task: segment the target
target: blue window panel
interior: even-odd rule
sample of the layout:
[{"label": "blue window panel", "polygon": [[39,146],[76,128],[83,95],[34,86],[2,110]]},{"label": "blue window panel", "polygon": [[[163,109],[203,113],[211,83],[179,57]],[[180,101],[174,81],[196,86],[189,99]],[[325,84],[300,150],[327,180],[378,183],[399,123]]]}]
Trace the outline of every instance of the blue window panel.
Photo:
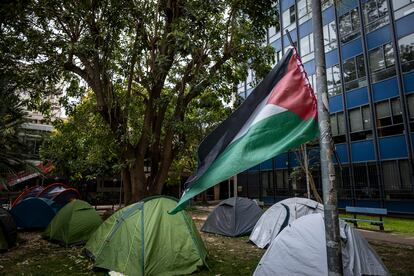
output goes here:
[{"label": "blue window panel", "polygon": [[350,109],[355,107],[360,106],[367,104],[368,104],[368,96],[367,87],[364,87],[360,88],[347,92],[346,93],[347,108]]},{"label": "blue window panel", "polygon": [[391,32],[390,25],[387,25],[383,27],[367,34],[366,36],[367,40],[368,49],[372,49],[391,41]]},{"label": "blue window panel", "polygon": [[352,200],[350,199],[338,199],[338,208],[341,209],[345,209],[347,205],[348,206],[353,206]]},{"label": "blue window panel", "polygon": [[358,0],[348,0],[346,1],[337,1],[337,4],[338,16],[340,16],[344,14],[349,11],[358,6]]},{"label": "blue window panel", "polygon": [[361,38],[359,37],[360,38],[355,39],[348,43],[342,46],[342,56],[344,60],[353,57],[362,53],[362,47]]},{"label": "blue window panel", "polygon": [[299,165],[299,163],[296,157],[297,157],[295,152],[289,152],[289,163],[290,167],[298,167]]},{"label": "blue window panel", "polygon": [[333,5],[323,11],[322,15],[323,25],[325,25],[329,23],[330,22],[335,20],[335,14],[334,7]]},{"label": "blue window panel", "polygon": [[252,172],[259,171],[260,167],[260,165],[257,165],[247,170],[248,172]]},{"label": "blue window panel", "polygon": [[[295,29],[291,31],[290,30],[291,37],[293,42],[297,42],[297,30]],[[289,39],[287,35],[284,35],[283,38],[284,47],[288,46],[289,44],[290,46],[290,42]]]},{"label": "blue window panel", "polygon": [[381,159],[391,159],[407,157],[407,149],[405,141],[404,135],[399,135],[395,136],[385,137],[379,138],[380,154]]},{"label": "blue window panel", "polygon": [[[341,163],[341,164],[346,163],[350,162],[349,161],[347,153],[347,144],[336,144],[335,147],[336,152],[338,155],[339,159]],[[334,158],[334,162],[337,163],[337,161],[335,157]]]},{"label": "blue window panel", "polygon": [[372,90],[374,99],[375,102],[390,98],[398,95],[398,84],[395,76],[393,78],[373,84],[372,86]]},{"label": "blue window panel", "polygon": [[287,153],[283,153],[283,154],[276,156],[275,159],[276,163],[275,161],[276,168],[287,168],[287,161],[288,163]]},{"label": "blue window panel", "polygon": [[251,93],[253,90],[253,88],[251,88],[246,91],[246,96],[248,97]]},{"label": "blue window panel", "polygon": [[412,145],[414,145],[414,133],[410,133],[411,141]]},{"label": "blue window panel", "polygon": [[282,12],[289,8],[291,6],[295,4],[295,0],[282,0],[281,3],[281,8]]},{"label": "blue window panel", "polygon": [[414,212],[414,206],[413,201],[388,201],[388,199],[385,203],[385,208],[387,208],[388,212],[396,213],[409,214],[413,214]]},{"label": "blue window panel", "polygon": [[304,68],[307,74],[310,75],[311,75],[315,73],[315,65],[314,60],[312,60],[304,64]]},{"label": "blue window panel", "polygon": [[414,32],[414,13],[412,13],[409,15],[404,17],[397,21],[396,22],[396,29],[397,37],[399,38],[407,35]]},{"label": "blue window panel", "polygon": [[271,46],[277,51],[281,51],[282,49],[281,39],[280,38],[278,39],[273,42],[272,42]]},{"label": "blue window panel", "polygon": [[270,160],[267,160],[260,164],[260,169],[263,170],[272,170],[273,168],[272,163],[272,159],[268,159]]},{"label": "blue window panel", "polygon": [[308,147],[307,149],[308,157],[309,164],[312,165],[319,163],[320,163],[320,152],[319,147],[311,147],[313,148]]},{"label": "blue window panel", "polygon": [[377,208],[381,208],[381,204],[379,200],[370,200],[358,199],[356,202],[356,206],[359,207]]},{"label": "blue window panel", "polygon": [[375,160],[374,148],[373,141],[371,140],[363,140],[365,141],[360,141],[351,143],[351,147],[352,159],[353,162],[358,162]]},{"label": "blue window panel", "polygon": [[325,53],[325,55],[326,67],[328,68],[339,63],[339,61],[338,50],[336,49],[331,51],[327,53]]},{"label": "blue window panel", "polygon": [[299,34],[300,38],[301,38],[311,33],[312,33],[312,20],[309,20],[299,26]]},{"label": "blue window panel", "polygon": [[412,73],[407,73],[403,75],[404,88],[404,92],[407,93],[409,93],[414,92],[414,72],[410,72]]},{"label": "blue window panel", "polygon": [[343,102],[342,95],[336,95],[332,97],[329,97],[329,111],[332,113],[340,111],[343,111]]}]

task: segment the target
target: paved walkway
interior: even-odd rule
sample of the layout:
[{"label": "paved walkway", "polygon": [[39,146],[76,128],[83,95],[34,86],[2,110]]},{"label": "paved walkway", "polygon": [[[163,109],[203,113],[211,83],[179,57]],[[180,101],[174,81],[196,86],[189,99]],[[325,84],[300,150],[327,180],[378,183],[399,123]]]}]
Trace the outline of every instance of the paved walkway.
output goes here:
[{"label": "paved walkway", "polygon": [[407,236],[398,234],[383,232],[375,231],[371,231],[363,229],[358,229],[358,230],[367,240],[377,241],[395,243],[411,246],[414,246],[414,236]]}]

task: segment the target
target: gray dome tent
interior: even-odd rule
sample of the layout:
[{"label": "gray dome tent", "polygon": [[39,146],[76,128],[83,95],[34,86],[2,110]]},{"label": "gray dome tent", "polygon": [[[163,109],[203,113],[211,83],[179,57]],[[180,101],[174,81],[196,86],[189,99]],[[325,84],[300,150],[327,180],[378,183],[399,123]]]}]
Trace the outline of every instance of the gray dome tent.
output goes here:
[{"label": "gray dome tent", "polygon": [[247,198],[239,197],[233,197],[223,201],[211,212],[201,229],[204,232],[214,233],[226,236],[233,236],[231,237],[246,235],[250,233],[263,212],[261,208],[253,201]]},{"label": "gray dome tent", "polygon": [[265,248],[280,232],[286,226],[298,218],[313,213],[323,213],[323,205],[311,199],[294,197],[283,200],[273,205],[264,213],[256,224],[250,236],[250,240],[260,248]]},{"label": "gray dome tent", "polygon": [[[294,221],[281,232],[272,242],[260,261],[253,275],[255,276],[280,275],[328,275],[325,234],[325,228],[322,214],[311,214],[302,217]],[[349,225],[341,221],[340,226],[340,233],[342,242],[343,267],[345,276],[376,275],[389,275],[389,272],[379,257],[362,236]]]}]

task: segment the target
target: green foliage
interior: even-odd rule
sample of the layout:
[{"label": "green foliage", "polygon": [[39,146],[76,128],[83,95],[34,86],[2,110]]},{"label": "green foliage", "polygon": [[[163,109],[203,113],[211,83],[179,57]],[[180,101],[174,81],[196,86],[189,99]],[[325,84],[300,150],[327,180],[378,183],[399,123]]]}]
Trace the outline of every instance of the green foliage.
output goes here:
[{"label": "green foliage", "polygon": [[22,107],[22,103],[16,94],[7,92],[1,89],[0,94],[0,182],[5,188],[7,174],[12,174],[24,169],[35,169],[34,166],[25,161],[32,157],[27,151],[26,146],[20,142],[19,135],[21,125],[25,122],[24,117],[24,111]]},{"label": "green foliage", "polygon": [[[119,161],[124,167],[140,173],[139,177],[132,177],[131,181],[145,178],[145,184],[141,179],[139,184],[158,193],[166,179],[171,165],[177,168],[184,168],[179,163],[192,163],[183,156],[194,156],[195,144],[217,121],[224,118],[227,106],[231,105],[236,93],[236,85],[246,78],[248,68],[253,69],[258,80],[269,71],[274,58],[273,48],[264,42],[268,26],[275,25],[277,13],[272,1],[264,0],[250,1],[244,0],[190,1],[186,0],[160,1],[140,1],[118,0],[90,1],[25,0],[17,2],[15,11],[8,11],[9,6],[5,5],[2,10],[6,24],[0,21],[2,36],[9,40],[10,47],[5,43],[0,45],[2,51],[9,54],[12,66],[23,72],[32,104],[39,108],[48,109],[48,105],[42,106],[44,94],[55,94],[65,90],[60,102],[65,106],[70,114],[77,111],[73,99],[81,99],[89,87],[96,103],[95,113],[101,116],[102,124],[97,124],[104,131],[110,130]],[[144,176],[143,162],[151,167],[150,176]],[[200,126],[204,133],[195,131]]]},{"label": "green foliage", "polygon": [[96,103],[91,96],[84,98],[72,111],[71,114],[67,119],[54,122],[55,131],[43,145],[40,150],[40,154],[43,159],[51,160],[55,166],[55,174],[63,176],[74,181],[80,181],[90,179],[97,176],[112,175],[119,171],[118,149],[110,131],[107,125],[103,120],[100,115],[95,112],[96,108]]}]

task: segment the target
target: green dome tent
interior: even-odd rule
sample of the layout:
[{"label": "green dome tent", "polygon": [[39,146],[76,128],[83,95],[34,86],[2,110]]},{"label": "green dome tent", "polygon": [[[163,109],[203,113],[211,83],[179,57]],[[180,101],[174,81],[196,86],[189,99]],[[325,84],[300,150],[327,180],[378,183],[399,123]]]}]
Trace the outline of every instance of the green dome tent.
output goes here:
[{"label": "green dome tent", "polygon": [[102,219],[90,204],[81,200],[73,200],[62,208],[56,215],[49,224],[43,235],[45,238],[65,244],[66,246],[72,244],[79,244],[87,242],[92,233],[102,224]]},{"label": "green dome tent", "polygon": [[206,265],[205,259],[207,252],[199,234],[190,216],[184,210],[172,216],[168,212],[176,206],[177,200],[172,198],[159,196],[148,198],[119,210],[106,220],[91,237],[86,245],[86,251],[95,261],[95,266],[115,271],[128,275],[178,275],[189,274],[195,271],[198,266]]}]

